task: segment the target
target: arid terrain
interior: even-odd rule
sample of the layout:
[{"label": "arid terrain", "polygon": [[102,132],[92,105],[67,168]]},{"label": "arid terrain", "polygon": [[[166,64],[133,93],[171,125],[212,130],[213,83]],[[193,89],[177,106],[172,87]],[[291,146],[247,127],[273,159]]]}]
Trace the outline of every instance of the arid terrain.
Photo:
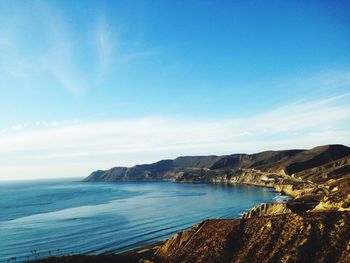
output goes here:
[{"label": "arid terrain", "polygon": [[195,182],[257,185],[267,187],[273,187],[276,191],[289,195],[292,199],[283,203],[259,205],[243,215],[242,219],[223,219],[207,220],[160,243],[142,248],[119,255],[83,256],[56,258],[47,259],[42,262],[96,262],[95,260],[102,262],[175,262],[350,262],[350,148],[342,145],[326,145],[307,150],[270,151],[254,154],[237,154],[225,156],[182,157],[173,160],[166,160],[148,165],[139,165],[131,168],[117,167],[107,171],[95,171],[84,181],[155,181],[159,180],[181,182]]}]

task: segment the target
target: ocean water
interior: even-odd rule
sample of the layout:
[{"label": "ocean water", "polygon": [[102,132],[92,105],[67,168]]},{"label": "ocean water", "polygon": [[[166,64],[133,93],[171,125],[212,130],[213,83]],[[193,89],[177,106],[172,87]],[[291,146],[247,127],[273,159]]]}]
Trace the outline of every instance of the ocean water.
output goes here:
[{"label": "ocean water", "polygon": [[16,257],[16,262],[20,262],[43,257],[73,253],[87,253],[120,252],[162,240],[205,219],[214,218],[236,218],[254,206],[261,203],[277,201],[284,198],[269,188],[239,185],[180,184],[168,182],[158,182],[84,183],[72,179],[40,181],[36,180],[23,182],[0,182],[0,262],[7,262],[11,257]]}]

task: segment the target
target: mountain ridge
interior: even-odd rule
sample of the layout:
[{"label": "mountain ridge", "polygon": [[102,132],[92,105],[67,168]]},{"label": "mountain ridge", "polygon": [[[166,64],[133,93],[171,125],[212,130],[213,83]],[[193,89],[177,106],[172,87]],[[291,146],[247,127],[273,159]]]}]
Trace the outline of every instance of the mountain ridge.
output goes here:
[{"label": "mountain ridge", "polygon": [[88,182],[95,181],[177,181],[175,182],[189,181],[189,173],[197,174],[194,181],[208,182],[214,175],[223,170],[228,170],[234,172],[240,169],[259,169],[259,170],[285,174],[290,175],[331,162],[346,156],[350,156],[350,148],[346,146],[338,144],[318,146],[307,150],[298,149],[274,151],[267,151],[251,154],[245,154],[243,153],[219,156],[215,155],[203,156],[181,156],[174,159],[161,160],[150,164],[141,164],[130,167],[123,167],[117,166],[107,170],[98,170],[93,172],[82,181]]}]

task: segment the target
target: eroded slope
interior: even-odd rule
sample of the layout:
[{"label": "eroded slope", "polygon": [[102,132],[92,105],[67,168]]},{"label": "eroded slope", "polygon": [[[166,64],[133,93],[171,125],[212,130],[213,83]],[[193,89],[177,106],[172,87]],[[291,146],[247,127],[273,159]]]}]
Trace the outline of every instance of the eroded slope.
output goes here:
[{"label": "eroded slope", "polygon": [[350,212],[328,212],[326,213],[314,213],[301,216],[297,214],[288,214],[275,216],[257,217],[246,219],[220,220],[208,220],[196,226],[191,230],[179,233],[168,240],[158,249],[153,258],[148,259],[157,262],[166,262],[171,263],[184,262],[350,262]]}]

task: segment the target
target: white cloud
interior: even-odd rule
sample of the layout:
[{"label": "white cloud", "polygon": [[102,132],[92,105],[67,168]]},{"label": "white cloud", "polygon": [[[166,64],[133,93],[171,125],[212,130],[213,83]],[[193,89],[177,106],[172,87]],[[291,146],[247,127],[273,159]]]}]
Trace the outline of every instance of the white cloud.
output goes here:
[{"label": "white cloud", "polygon": [[58,126],[59,124],[59,122],[55,121],[45,122],[47,121],[37,121],[35,124],[38,126],[50,127],[51,126]]},{"label": "white cloud", "polygon": [[12,130],[16,130],[16,131],[24,129],[26,126],[25,124],[15,124],[17,125],[13,125],[10,129]]},{"label": "white cloud", "polygon": [[2,133],[6,133],[16,131],[20,131],[26,128],[28,126],[25,124],[17,123],[19,124],[12,125],[11,127],[2,129],[1,131]]},{"label": "white cloud", "polygon": [[[0,135],[0,178],[16,177],[20,176],[38,177],[38,171],[42,171],[41,176],[49,177],[70,176],[83,176],[93,170],[102,168],[106,169],[116,165],[132,165],[138,163],[150,162],[165,158],[173,158],[180,155],[215,154],[226,154],[240,152],[255,152],[270,149],[307,148],[322,144],[339,143],[350,145],[350,133],[348,125],[350,118],[350,106],[347,102],[349,94],[324,100],[305,103],[299,102],[243,119],[211,120],[205,121],[170,119],[172,118],[145,118],[141,119],[100,122],[77,123],[68,125],[43,125],[34,130],[23,130],[12,134],[8,133]],[[26,172],[18,173],[19,169]]]}]

